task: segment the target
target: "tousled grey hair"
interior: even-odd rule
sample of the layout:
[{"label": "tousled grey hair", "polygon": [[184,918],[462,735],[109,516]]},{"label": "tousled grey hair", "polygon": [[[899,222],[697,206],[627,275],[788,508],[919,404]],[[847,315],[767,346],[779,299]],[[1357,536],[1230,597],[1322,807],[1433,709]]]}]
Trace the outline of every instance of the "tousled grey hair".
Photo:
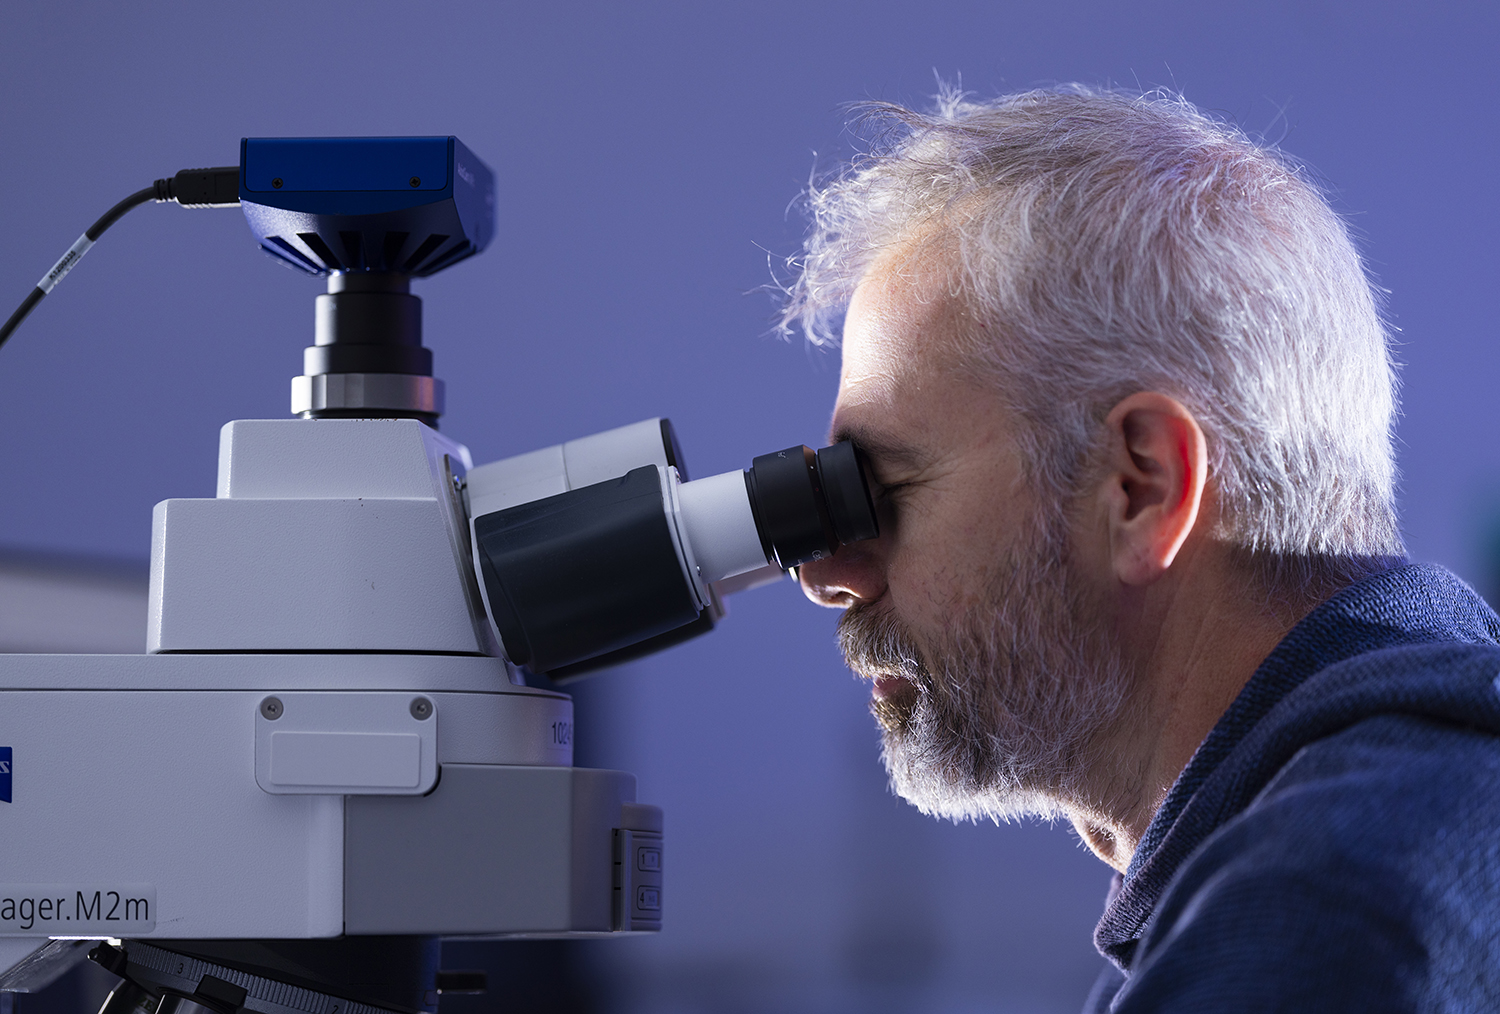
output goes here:
[{"label": "tousled grey hair", "polygon": [[1031,478],[1050,504],[1066,504],[1075,492],[1104,418],[1118,399],[1144,389],[1170,394],[1190,409],[1204,430],[1220,505],[1217,535],[1290,577],[1307,571],[1297,560],[1358,573],[1404,555],[1394,507],[1393,427],[1397,379],[1377,296],[1344,223],[1302,168],[1175,95],[1128,93],[1069,86],[977,102],[948,90],[929,114],[881,103],[868,112],[885,133],[873,150],[806,195],[812,223],[782,317],[784,331],[799,325],[814,343],[835,343],[842,314],[862,277],[881,256],[930,234],[953,249],[953,283],[973,323],[962,350],[974,367],[994,373],[996,394],[1020,417]]}]

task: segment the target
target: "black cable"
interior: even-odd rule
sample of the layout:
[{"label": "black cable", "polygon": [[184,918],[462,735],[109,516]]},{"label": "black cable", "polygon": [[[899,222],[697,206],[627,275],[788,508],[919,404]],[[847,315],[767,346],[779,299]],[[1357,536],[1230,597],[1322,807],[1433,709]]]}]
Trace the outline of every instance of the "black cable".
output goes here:
[{"label": "black cable", "polygon": [[212,169],[183,170],[170,179],[159,179],[151,186],[140,190],[114,205],[88,229],[42,278],[0,329],[1,347],[27,316],[76,264],[99,237],[112,225],[132,209],[149,201],[163,202],[174,201],[184,206],[207,207],[238,206],[238,166]]},{"label": "black cable", "polygon": [[159,180],[151,186],[136,192],[118,203],[97,220],[83,235],[92,242],[97,240],[100,235],[130,210],[150,200],[167,200],[164,190],[169,182],[165,180]]},{"label": "black cable", "polygon": [[102,233],[130,210],[150,200],[159,199],[159,194],[167,184],[167,180],[160,180],[152,186],[136,192],[115,205],[96,221],[48,272],[0,329],[0,347],[27,316],[88,250]]},{"label": "black cable", "polygon": [[19,325],[30,313],[46,294],[40,287],[34,287],[25,299],[0,329],[0,346],[5,342]]}]

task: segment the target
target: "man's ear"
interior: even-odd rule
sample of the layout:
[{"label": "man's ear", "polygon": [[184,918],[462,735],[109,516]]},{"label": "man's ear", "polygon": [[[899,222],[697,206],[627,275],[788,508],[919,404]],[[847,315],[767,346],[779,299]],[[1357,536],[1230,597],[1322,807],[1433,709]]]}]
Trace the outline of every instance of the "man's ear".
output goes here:
[{"label": "man's ear", "polygon": [[1207,463],[1206,441],[1193,415],[1176,400],[1156,392],[1139,392],[1119,401],[1106,419],[1107,444],[1103,481],[1104,504],[1107,511],[1111,560],[1115,576],[1126,585],[1147,585],[1162,576],[1171,565],[1194,526],[1204,494]]}]

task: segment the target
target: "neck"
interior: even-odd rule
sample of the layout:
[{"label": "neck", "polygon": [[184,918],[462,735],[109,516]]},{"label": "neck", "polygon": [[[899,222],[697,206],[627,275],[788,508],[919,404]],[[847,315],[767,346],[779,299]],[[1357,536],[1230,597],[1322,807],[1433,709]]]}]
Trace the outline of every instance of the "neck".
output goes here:
[{"label": "neck", "polygon": [[1291,607],[1245,591],[1257,582],[1235,563],[1232,549],[1205,539],[1196,546],[1186,547],[1169,574],[1145,589],[1117,589],[1116,639],[1137,681],[1132,692],[1133,705],[1104,737],[1082,784],[1090,798],[1064,803],[1074,824],[1087,846],[1105,862],[1123,873],[1131,861],[1148,825],[1195,751],[1270,652],[1317,602]]}]

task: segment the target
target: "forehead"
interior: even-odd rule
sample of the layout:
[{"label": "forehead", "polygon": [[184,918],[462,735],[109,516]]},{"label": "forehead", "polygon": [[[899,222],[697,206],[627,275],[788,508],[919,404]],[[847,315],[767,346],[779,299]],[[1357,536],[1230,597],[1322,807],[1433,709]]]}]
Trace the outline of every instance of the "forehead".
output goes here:
[{"label": "forehead", "polygon": [[897,435],[914,436],[938,412],[960,407],[943,401],[964,372],[957,368],[955,342],[965,322],[960,300],[952,293],[946,259],[940,254],[892,256],[876,263],[857,287],[847,311],[843,334],[840,388],[833,421],[835,435],[856,437],[869,444],[878,435],[888,440]]}]

